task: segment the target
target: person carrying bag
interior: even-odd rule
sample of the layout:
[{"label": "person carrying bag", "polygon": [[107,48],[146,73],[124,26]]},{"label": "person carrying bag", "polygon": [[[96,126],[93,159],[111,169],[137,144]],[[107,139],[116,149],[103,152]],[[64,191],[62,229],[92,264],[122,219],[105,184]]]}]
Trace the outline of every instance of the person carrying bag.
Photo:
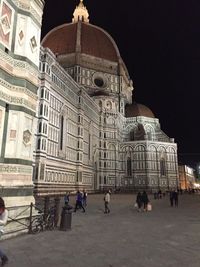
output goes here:
[{"label": "person carrying bag", "polygon": [[149,202],[147,205],[147,211],[152,211],[152,204]]}]

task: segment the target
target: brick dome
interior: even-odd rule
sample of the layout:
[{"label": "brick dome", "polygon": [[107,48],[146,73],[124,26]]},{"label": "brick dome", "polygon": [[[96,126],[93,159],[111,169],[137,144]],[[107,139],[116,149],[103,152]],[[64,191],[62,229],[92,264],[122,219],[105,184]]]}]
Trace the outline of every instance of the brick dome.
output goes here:
[{"label": "brick dome", "polygon": [[77,52],[88,55],[103,59],[110,60],[110,61],[119,62],[120,54],[116,44],[110,35],[105,31],[101,28],[91,24],[79,21],[75,23],[64,24],[53,29],[46,35],[42,41],[42,46],[51,49],[53,53],[59,56],[64,55],[75,53]]},{"label": "brick dome", "polygon": [[149,108],[144,105],[136,103],[134,103],[130,105],[126,105],[125,112],[125,116],[128,117],[133,117],[142,116],[151,118],[155,118],[154,114],[153,113]]}]

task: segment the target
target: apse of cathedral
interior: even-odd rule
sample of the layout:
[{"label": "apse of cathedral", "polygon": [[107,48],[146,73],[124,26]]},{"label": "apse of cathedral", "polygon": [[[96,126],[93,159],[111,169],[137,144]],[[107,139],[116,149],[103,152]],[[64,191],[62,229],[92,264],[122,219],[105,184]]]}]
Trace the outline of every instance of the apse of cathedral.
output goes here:
[{"label": "apse of cathedral", "polygon": [[161,129],[159,121],[150,109],[144,105],[136,103],[133,97],[133,84],[125,64],[121,57],[117,45],[109,33],[89,21],[89,13],[82,0],[75,9],[71,23],[66,23],[55,28],[46,35],[40,45],[41,25],[44,4],[44,0],[1,0],[0,5],[0,146],[1,151],[0,160],[0,189],[8,207],[14,207],[13,213],[34,201],[33,195],[40,196],[59,196],[64,195],[66,191],[73,191],[79,189],[85,189],[89,192],[93,192],[108,189],[134,190],[143,189],[152,191],[160,189],[167,190],[178,186],[177,146],[173,138],[169,138]]}]

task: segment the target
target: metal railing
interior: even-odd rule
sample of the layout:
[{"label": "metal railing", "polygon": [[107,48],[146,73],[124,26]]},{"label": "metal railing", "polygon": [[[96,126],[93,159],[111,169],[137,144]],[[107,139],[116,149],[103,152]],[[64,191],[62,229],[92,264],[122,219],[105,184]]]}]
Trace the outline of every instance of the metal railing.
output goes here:
[{"label": "metal railing", "polygon": [[[52,207],[45,211],[35,205],[35,204],[31,203],[30,206],[24,206],[16,207],[20,209],[20,211],[14,216],[8,216],[8,222],[6,226],[6,229],[12,222],[17,223],[20,227],[14,226],[15,229],[7,233],[12,233],[16,232],[25,231],[27,230],[28,233],[33,234],[38,233],[44,230],[54,230],[57,224],[56,221],[56,212],[57,212],[55,207]],[[13,208],[8,208],[8,213],[12,213]]]},{"label": "metal railing", "polygon": [[[22,226],[23,226],[25,227],[21,230],[25,230],[29,228],[29,221],[26,222],[28,223],[23,222],[22,220],[27,218],[26,212],[27,214],[27,212],[30,208],[30,206],[27,207],[27,206],[18,206],[19,209],[24,208],[22,207],[26,207],[25,208],[21,211],[14,217],[8,216],[8,222],[6,226],[8,226],[10,223],[15,222],[21,225]],[[10,211],[14,208],[8,208],[8,211],[10,214],[9,210]]]}]

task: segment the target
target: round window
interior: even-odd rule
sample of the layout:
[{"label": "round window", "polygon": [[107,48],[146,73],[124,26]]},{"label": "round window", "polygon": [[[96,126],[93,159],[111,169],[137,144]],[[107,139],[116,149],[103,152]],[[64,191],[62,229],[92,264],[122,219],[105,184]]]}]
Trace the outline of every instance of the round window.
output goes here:
[{"label": "round window", "polygon": [[94,79],[94,81],[95,85],[99,87],[103,87],[104,85],[104,80],[100,77],[98,77]]}]

